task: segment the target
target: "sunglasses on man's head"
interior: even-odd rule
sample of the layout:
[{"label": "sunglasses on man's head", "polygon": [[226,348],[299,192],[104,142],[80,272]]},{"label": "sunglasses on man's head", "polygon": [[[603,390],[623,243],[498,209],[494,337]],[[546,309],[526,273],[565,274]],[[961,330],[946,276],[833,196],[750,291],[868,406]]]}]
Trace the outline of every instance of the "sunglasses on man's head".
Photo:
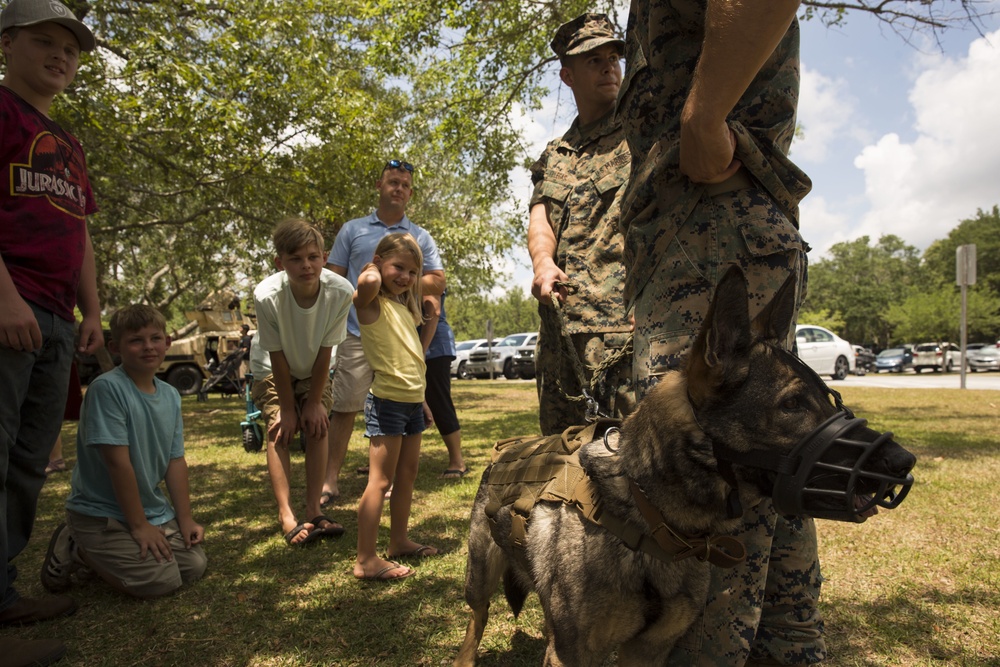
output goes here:
[{"label": "sunglasses on man's head", "polygon": [[414,169],[413,165],[407,162],[396,159],[390,159],[386,164],[384,170],[390,168],[394,169],[398,169],[402,168],[411,173],[415,170]]}]

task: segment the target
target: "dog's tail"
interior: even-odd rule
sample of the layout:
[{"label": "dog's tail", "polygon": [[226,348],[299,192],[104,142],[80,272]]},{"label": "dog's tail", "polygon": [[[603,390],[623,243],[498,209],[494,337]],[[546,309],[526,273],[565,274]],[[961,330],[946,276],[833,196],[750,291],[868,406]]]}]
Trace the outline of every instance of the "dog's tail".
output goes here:
[{"label": "dog's tail", "polygon": [[516,619],[522,609],[529,592],[530,588],[525,586],[512,568],[508,566],[505,570],[503,576],[503,585],[505,597]]}]

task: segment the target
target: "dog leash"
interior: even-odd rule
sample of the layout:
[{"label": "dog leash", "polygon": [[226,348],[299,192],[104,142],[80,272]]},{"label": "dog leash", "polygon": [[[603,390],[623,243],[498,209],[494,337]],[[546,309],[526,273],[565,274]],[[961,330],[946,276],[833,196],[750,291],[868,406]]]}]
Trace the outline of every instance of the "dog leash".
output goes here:
[{"label": "dog leash", "polygon": [[[586,406],[585,418],[590,422],[611,416],[601,412],[599,403],[596,397],[607,396],[607,378],[610,370],[623,360],[630,357],[633,351],[633,334],[630,332],[622,347],[604,358],[602,362],[592,369],[593,373],[589,382],[586,377],[586,368],[566,327],[562,310],[564,306],[560,299],[553,297],[551,300],[565,348],[569,351],[566,355],[570,360],[582,393],[578,395],[570,394],[557,379],[556,384],[567,400],[575,402],[584,402]],[[565,287],[569,293],[575,293],[578,289],[575,284],[567,282],[556,282],[555,287]]]}]

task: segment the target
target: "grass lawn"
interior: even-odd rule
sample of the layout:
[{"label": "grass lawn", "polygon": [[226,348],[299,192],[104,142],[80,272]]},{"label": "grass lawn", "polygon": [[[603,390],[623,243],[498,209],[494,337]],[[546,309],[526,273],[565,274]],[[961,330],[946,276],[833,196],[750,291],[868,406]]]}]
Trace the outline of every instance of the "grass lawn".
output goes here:
[{"label": "grass lawn", "polygon": [[[413,539],[443,548],[445,555],[417,563],[417,575],[397,584],[359,583],[351,574],[356,543],[356,504],[365,480],[353,471],[367,461],[367,444],[356,427],[342,481],[342,498],[330,514],[348,528],[343,539],[292,549],[282,539],[262,453],[244,453],[240,439],[243,400],[213,396],[205,403],[184,399],[187,451],[195,516],[206,527],[209,570],[202,581],[166,599],[144,602],[124,598],[96,580],[80,583],[71,590],[81,607],[74,617],[0,633],[64,639],[70,650],[62,664],[86,666],[180,665],[189,666],[448,665],[453,659],[469,617],[462,596],[469,508],[494,440],[537,431],[533,383],[497,381],[456,382],[452,387],[463,425],[464,447],[473,474],[459,481],[438,479],[447,462],[443,442],[433,429],[426,434],[410,526]],[[832,666],[1000,666],[1000,413],[1000,391],[898,390],[843,386],[844,401],[879,429],[890,430],[919,457],[914,488],[899,510],[882,514],[861,525],[820,522],[820,544],[825,579],[822,603]],[[542,664],[542,616],[533,595],[516,624],[503,599],[497,598],[481,649],[481,665],[492,667]],[[33,540],[17,560],[22,595],[43,594],[37,573],[52,529],[60,522],[70,475],[56,474],[43,489]],[[301,501],[304,485],[302,454],[293,455],[293,497]],[[67,463],[75,464],[75,422],[63,429]],[[382,551],[387,539],[387,508],[379,543]]]}]

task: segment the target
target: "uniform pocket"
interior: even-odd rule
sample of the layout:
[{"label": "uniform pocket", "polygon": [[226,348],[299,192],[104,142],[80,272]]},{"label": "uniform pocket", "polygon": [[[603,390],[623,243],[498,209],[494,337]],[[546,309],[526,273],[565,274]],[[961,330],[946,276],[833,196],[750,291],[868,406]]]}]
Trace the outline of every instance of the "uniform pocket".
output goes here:
[{"label": "uniform pocket", "polygon": [[755,257],[763,257],[792,250],[797,250],[805,252],[805,245],[799,232],[791,222],[775,207],[767,211],[761,211],[759,216],[753,215],[750,220],[745,219],[737,226],[750,254]]},{"label": "uniform pocket", "polygon": [[565,202],[572,190],[571,185],[549,180],[545,180],[542,185],[541,192],[542,197],[548,199],[552,200],[561,204]]},{"label": "uniform pocket", "polygon": [[[607,194],[612,193],[619,189],[627,181],[628,172],[628,168],[618,168],[594,182],[594,186],[603,199]],[[625,155],[627,160],[627,153]]]}]

